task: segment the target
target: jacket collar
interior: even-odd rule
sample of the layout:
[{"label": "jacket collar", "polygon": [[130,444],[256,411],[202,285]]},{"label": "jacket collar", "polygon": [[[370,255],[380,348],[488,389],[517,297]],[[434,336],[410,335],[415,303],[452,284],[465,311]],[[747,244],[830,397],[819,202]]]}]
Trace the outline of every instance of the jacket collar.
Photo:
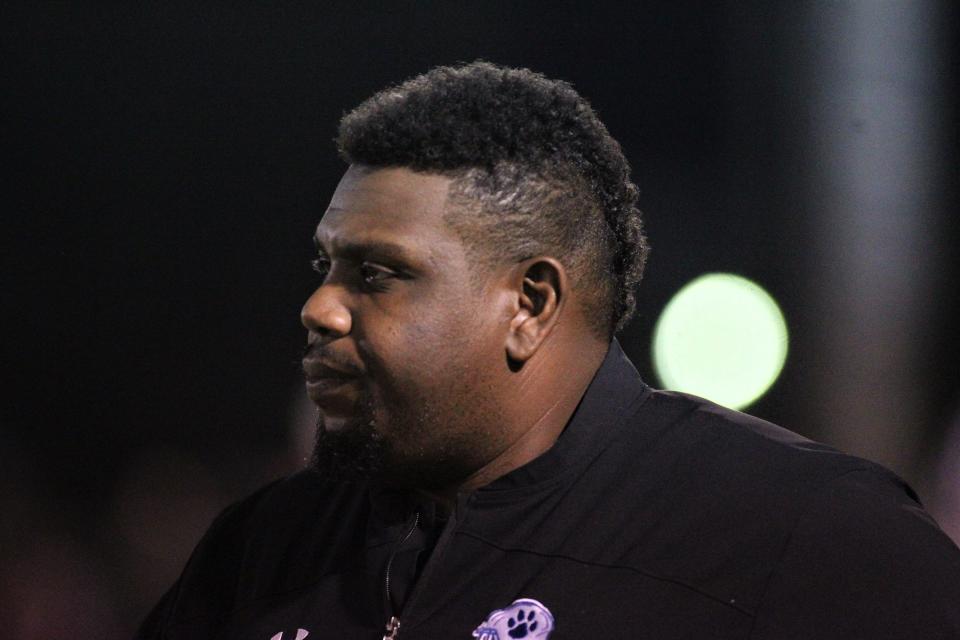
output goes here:
[{"label": "jacket collar", "polygon": [[[551,448],[532,461],[504,475],[476,491],[473,498],[482,501],[506,499],[558,483],[575,476],[577,471],[599,454],[625,422],[624,417],[633,412],[649,395],[650,389],[643,381],[617,340],[613,338],[605,357],[564,430]],[[426,513],[433,511],[428,499],[388,488],[372,485],[369,490],[374,512],[368,544],[377,544],[390,540],[395,528],[405,526],[414,510]]]},{"label": "jacket collar", "polygon": [[478,499],[490,498],[545,485],[551,485],[575,474],[576,470],[587,464],[605,448],[615,433],[625,422],[623,418],[637,408],[650,394],[650,389],[643,381],[617,340],[613,338],[606,355],[567,425],[554,445],[539,457],[499,478],[476,492]]}]

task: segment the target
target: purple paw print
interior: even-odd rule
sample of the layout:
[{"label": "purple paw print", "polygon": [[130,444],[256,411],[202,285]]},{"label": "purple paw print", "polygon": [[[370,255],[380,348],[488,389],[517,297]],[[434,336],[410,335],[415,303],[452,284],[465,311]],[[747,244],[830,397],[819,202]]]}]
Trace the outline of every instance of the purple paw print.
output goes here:
[{"label": "purple paw print", "polygon": [[539,601],[528,598],[522,598],[516,600],[505,608],[492,611],[488,616],[473,632],[473,638],[480,640],[547,640],[554,629],[555,620],[552,613]]}]

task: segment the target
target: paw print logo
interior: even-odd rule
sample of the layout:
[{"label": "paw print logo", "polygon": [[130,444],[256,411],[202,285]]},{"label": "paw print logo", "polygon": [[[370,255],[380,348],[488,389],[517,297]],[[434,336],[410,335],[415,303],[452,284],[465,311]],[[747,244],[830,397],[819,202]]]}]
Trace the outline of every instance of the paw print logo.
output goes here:
[{"label": "paw print logo", "polygon": [[519,609],[516,620],[512,617],[508,619],[508,633],[509,637],[518,639],[528,637],[528,634],[535,632],[539,622],[535,620],[536,612],[534,611],[527,612],[523,609]]},{"label": "paw print logo", "polygon": [[554,618],[550,611],[541,603],[536,600],[526,598],[516,600],[506,608],[493,611],[473,632],[473,637],[479,640],[509,640],[513,639],[546,640],[554,629]]}]

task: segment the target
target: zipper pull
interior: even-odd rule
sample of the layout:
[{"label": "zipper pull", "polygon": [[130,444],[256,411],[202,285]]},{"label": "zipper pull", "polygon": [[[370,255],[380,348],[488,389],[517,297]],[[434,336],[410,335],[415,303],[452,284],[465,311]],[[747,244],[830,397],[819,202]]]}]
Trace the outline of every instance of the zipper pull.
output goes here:
[{"label": "zipper pull", "polygon": [[400,626],[400,620],[395,616],[392,616],[386,625],[386,632],[382,640],[397,640]]}]

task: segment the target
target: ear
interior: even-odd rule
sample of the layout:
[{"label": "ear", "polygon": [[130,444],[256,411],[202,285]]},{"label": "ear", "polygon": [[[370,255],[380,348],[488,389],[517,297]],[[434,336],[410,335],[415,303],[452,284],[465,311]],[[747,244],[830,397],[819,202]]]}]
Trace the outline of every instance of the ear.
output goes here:
[{"label": "ear", "polygon": [[518,265],[512,283],[515,293],[518,297],[519,305],[510,321],[506,347],[509,360],[520,365],[529,359],[540,347],[557,323],[567,297],[568,277],[562,263],[551,257],[537,257],[526,260]]}]

